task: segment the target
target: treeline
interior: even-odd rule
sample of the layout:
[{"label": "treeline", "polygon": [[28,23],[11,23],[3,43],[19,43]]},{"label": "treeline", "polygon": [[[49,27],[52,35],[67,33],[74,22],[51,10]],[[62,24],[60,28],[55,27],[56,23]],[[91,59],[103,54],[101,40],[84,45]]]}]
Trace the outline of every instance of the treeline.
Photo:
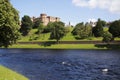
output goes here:
[{"label": "treeline", "polygon": [[[120,20],[117,20],[110,23],[107,23],[106,21],[99,19],[97,20],[99,21],[97,21],[95,26],[93,26],[89,23],[83,23],[83,22],[76,24],[77,25],[73,27],[73,31],[71,32],[77,40],[78,39],[83,39],[91,37],[103,37],[103,41],[107,42],[111,42],[110,41],[114,40],[115,37],[120,37]],[[69,32],[70,32],[68,28],[67,28],[63,22],[49,22],[45,27],[42,22],[42,21],[39,20],[41,19],[36,20],[33,24],[30,17],[25,15],[22,19],[22,24],[20,29],[20,33],[21,32],[23,36],[27,36],[31,29],[35,29],[39,30],[35,33],[39,35],[43,33],[49,33],[49,32],[51,33],[50,38],[51,39],[56,39],[57,41],[57,42],[64,36]],[[103,29],[104,27],[108,27],[108,31],[104,31]]]},{"label": "treeline", "polygon": [[[106,23],[104,20],[98,19],[98,20],[95,26],[94,27],[91,25],[87,23],[86,24],[82,23],[78,23],[73,30],[72,33],[76,38],[77,39],[82,39],[90,37],[103,37],[103,41],[109,43],[109,42],[114,40],[114,38],[119,37],[120,37],[120,20],[116,20],[110,23]],[[104,27],[107,27],[108,29],[108,31],[104,31]]]}]

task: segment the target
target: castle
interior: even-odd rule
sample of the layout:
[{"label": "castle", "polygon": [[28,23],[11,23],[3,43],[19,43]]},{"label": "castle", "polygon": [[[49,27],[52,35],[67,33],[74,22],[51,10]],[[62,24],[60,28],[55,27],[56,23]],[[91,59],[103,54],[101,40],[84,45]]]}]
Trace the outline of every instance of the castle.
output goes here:
[{"label": "castle", "polygon": [[39,19],[40,20],[43,22],[43,25],[46,25],[50,22],[56,22],[60,21],[60,18],[58,17],[47,16],[47,14],[40,14],[40,17],[35,18],[37,17],[33,17],[30,19],[34,22]]}]

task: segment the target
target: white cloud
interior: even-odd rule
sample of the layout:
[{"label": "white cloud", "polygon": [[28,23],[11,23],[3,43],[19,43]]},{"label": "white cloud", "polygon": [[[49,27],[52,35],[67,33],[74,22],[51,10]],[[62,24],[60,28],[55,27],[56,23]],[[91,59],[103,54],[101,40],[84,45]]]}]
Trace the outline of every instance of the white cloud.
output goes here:
[{"label": "white cloud", "polygon": [[72,0],[72,2],[75,6],[82,7],[96,8],[105,9],[113,13],[120,13],[120,7],[119,9],[120,4],[120,0]]}]

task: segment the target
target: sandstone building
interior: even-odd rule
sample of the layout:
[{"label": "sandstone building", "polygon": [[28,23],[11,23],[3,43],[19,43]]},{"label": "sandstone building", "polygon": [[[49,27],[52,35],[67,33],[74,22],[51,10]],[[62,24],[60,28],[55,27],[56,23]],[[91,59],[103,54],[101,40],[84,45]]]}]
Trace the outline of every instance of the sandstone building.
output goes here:
[{"label": "sandstone building", "polygon": [[50,22],[54,22],[58,21],[56,22],[60,21],[60,18],[58,17],[47,16],[47,14],[40,14],[40,17],[36,17],[38,18],[34,17],[30,19],[34,22],[39,19],[40,20],[42,21],[44,25],[46,25]]}]

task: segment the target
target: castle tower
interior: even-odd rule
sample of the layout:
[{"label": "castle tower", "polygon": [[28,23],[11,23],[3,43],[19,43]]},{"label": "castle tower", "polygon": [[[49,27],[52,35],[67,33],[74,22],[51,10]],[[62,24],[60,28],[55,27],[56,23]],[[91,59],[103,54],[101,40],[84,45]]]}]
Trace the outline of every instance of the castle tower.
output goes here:
[{"label": "castle tower", "polygon": [[40,17],[41,17],[41,21],[42,21],[44,25],[47,25],[49,21],[48,16],[47,18],[47,14],[41,14]]},{"label": "castle tower", "polygon": [[47,21],[46,20],[47,15],[45,14],[41,14],[40,17],[41,17],[41,21],[43,22]]}]

